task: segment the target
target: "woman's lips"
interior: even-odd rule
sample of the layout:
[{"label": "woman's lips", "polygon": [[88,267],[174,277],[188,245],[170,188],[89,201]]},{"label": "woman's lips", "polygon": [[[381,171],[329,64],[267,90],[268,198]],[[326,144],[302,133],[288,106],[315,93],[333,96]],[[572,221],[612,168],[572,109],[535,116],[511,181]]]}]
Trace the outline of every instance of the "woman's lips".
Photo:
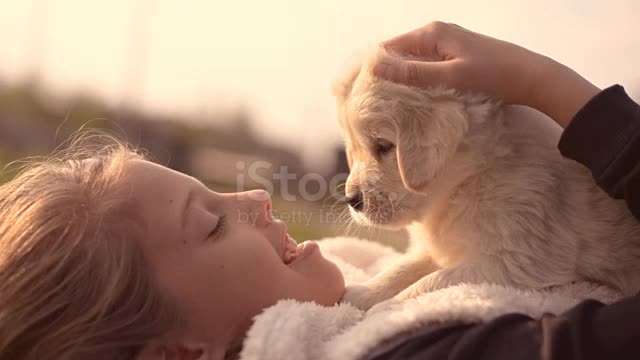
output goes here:
[{"label": "woman's lips", "polygon": [[287,233],[286,235],[285,233],[285,247],[282,260],[285,265],[288,265],[291,261],[292,258],[297,255],[296,250],[298,246],[297,242]]},{"label": "woman's lips", "polygon": [[284,263],[288,258],[288,254],[289,256],[295,249],[297,244],[295,240],[287,233],[285,232],[283,240],[282,258]]},{"label": "woman's lips", "polygon": [[288,232],[288,226],[283,222],[278,222],[283,225],[282,234],[283,232],[279,246],[276,246],[276,252],[279,254],[280,258],[284,260],[284,258],[287,252],[287,244],[289,235]]},{"label": "woman's lips", "polygon": [[291,261],[286,264],[289,266],[293,265],[296,263],[301,261],[315,252],[319,250],[318,244],[314,241],[308,240],[298,245],[296,250],[296,254]]}]

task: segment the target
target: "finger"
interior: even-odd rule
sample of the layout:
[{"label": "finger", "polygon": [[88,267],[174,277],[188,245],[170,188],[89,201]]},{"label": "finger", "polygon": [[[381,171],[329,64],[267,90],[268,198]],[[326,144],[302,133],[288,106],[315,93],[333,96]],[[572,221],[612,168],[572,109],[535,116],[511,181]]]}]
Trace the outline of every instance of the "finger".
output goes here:
[{"label": "finger", "polygon": [[429,62],[405,60],[389,57],[374,66],[373,72],[375,76],[395,82],[413,86],[432,86],[439,85],[452,86],[451,68],[456,60],[433,62]]},{"label": "finger", "polygon": [[467,29],[455,23],[447,23],[450,25],[462,30],[466,30],[468,31]]},{"label": "finger", "polygon": [[383,42],[382,45],[385,49],[402,54],[409,54],[417,56],[429,56],[437,54],[437,38],[436,34],[437,30],[443,26],[438,23],[433,23],[423,27],[398,36]]}]

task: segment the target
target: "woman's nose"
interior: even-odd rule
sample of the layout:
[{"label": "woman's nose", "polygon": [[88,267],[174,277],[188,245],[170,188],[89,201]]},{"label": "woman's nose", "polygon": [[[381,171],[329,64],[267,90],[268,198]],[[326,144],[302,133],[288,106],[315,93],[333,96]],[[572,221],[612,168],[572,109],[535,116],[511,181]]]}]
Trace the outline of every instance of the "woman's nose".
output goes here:
[{"label": "woman's nose", "polygon": [[249,203],[249,207],[251,208],[251,212],[255,214],[255,226],[265,226],[273,222],[272,207],[271,197],[267,191],[263,190],[252,190],[244,193],[245,198]]}]

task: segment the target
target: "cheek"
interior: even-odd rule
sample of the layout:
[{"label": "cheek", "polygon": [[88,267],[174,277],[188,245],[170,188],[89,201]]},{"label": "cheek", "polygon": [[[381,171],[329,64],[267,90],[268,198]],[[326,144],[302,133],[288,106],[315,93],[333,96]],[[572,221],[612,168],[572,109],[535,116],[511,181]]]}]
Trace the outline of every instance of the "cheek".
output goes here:
[{"label": "cheek", "polygon": [[394,155],[393,157],[389,159],[388,163],[385,166],[385,170],[388,175],[393,181],[402,185],[402,182],[397,157]]},{"label": "cheek", "polygon": [[368,174],[368,187],[373,193],[389,196],[391,201],[394,201],[402,197],[407,191],[404,187],[395,157],[390,156],[381,163],[372,164],[372,165]]},{"label": "cheek", "polygon": [[269,306],[282,297],[283,286],[286,282],[286,268],[269,243],[264,246],[256,245],[240,249],[232,253],[227,254],[224,268],[220,270],[218,274],[212,276],[210,281],[220,282],[214,288],[218,294],[224,294],[225,301],[228,306],[241,306],[246,311],[250,312],[260,310],[265,307]]},{"label": "cheek", "polygon": [[283,262],[274,249],[266,240],[262,240],[263,243],[252,244],[239,250],[232,256],[230,256],[228,261],[236,273],[250,275],[254,278],[264,278],[269,276],[269,273],[279,270],[284,266]]},{"label": "cheek", "polygon": [[378,166],[375,162],[370,159],[360,159],[355,161],[352,167],[347,180],[347,187],[359,188],[364,187],[370,186],[372,182],[375,182],[375,178],[379,172],[378,170]]},{"label": "cheek", "polygon": [[255,287],[258,283],[267,281],[273,273],[279,271],[284,265],[273,247],[265,235],[253,229],[249,226],[237,226],[220,244],[211,244],[209,261],[213,264],[217,264],[216,269],[219,273],[215,275],[220,281],[231,282],[233,287],[240,288],[245,284]]},{"label": "cheek", "polygon": [[393,183],[389,169],[387,164],[376,162],[368,164],[366,170],[361,178],[361,188],[364,194],[365,198],[372,197],[374,198],[382,194],[386,194],[392,187]]}]

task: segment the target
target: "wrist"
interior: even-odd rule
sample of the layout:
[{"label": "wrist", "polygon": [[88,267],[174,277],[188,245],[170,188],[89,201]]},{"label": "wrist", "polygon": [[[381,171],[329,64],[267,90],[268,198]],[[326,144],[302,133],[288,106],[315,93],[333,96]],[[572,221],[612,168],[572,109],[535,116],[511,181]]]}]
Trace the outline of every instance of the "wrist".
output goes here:
[{"label": "wrist", "polygon": [[544,113],[553,119],[563,128],[567,126],[577,112],[594,96],[601,90],[571,69],[560,63],[547,57],[541,55],[541,60],[538,65],[538,69],[531,72],[532,78],[531,86],[528,98],[523,104],[534,108]]}]

